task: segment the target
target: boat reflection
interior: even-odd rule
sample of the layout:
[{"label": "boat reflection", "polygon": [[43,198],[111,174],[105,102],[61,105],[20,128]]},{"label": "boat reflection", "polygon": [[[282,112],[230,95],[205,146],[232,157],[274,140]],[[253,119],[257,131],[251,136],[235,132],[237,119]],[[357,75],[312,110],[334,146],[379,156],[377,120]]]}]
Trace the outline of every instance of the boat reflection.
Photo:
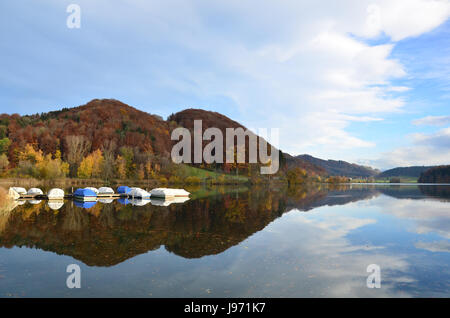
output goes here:
[{"label": "boat reflection", "polygon": [[49,207],[49,208],[56,211],[62,208],[64,204],[64,200],[51,200],[47,203]]},{"label": "boat reflection", "polygon": [[[212,190],[205,195],[190,200],[186,198],[175,198],[170,200],[120,199],[102,199],[98,202],[85,202],[73,201],[73,205],[63,201],[44,201],[37,204],[28,204],[24,201],[16,201],[0,213],[0,247],[26,246],[71,256],[91,266],[112,266],[135,256],[164,246],[166,250],[185,258],[197,258],[221,253],[245,240],[287,212],[294,210],[306,212],[322,206],[344,205],[353,202],[370,199],[384,194],[401,198],[419,198],[428,197],[431,193],[433,199],[448,200],[450,192],[428,188],[412,187],[408,190],[393,187],[383,188],[372,186],[344,186],[324,188],[320,187],[299,188],[284,190],[263,189],[255,188],[245,192],[234,190],[230,192],[220,190]],[[415,195],[407,191],[417,191]]]},{"label": "boat reflection", "polygon": [[157,198],[151,199],[151,204],[157,206],[168,206],[174,203],[184,203],[190,200],[190,198],[188,197],[175,197],[171,198],[163,199]]},{"label": "boat reflection", "polygon": [[97,204],[97,201],[83,201],[73,200],[74,204],[78,207],[86,209],[90,209],[91,208]]}]

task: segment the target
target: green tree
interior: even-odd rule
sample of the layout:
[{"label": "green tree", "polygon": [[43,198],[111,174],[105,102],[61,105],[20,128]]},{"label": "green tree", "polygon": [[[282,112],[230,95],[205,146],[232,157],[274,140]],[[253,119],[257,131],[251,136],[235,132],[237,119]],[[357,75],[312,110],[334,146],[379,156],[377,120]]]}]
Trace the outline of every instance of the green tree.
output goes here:
[{"label": "green tree", "polygon": [[134,177],[135,175],[136,169],[136,165],[134,162],[134,153],[132,148],[128,147],[121,147],[120,150],[120,154],[126,164],[126,176],[130,178]]},{"label": "green tree", "polygon": [[9,138],[5,137],[6,138],[0,139],[0,155],[6,153],[7,153],[8,150],[10,145],[11,145],[11,142]]},{"label": "green tree", "polygon": [[3,125],[0,125],[0,139],[6,138],[7,136],[7,127]]}]

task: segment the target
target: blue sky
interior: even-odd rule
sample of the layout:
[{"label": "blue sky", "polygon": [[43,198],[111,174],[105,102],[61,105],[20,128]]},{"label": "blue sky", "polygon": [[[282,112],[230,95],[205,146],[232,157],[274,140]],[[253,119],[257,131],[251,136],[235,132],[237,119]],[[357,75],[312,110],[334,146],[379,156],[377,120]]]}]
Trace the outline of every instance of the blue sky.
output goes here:
[{"label": "blue sky", "polygon": [[[74,1],[1,1],[0,8],[0,112],[28,114],[81,105],[95,98],[114,98],[145,111],[164,116],[191,107],[217,111],[252,128],[280,128],[280,148],[294,155],[305,153],[327,159],[342,159],[386,169],[394,166],[444,164],[450,164],[450,2],[421,0],[375,1],[211,1]],[[81,9],[81,29],[67,29],[67,5],[77,3]]]}]

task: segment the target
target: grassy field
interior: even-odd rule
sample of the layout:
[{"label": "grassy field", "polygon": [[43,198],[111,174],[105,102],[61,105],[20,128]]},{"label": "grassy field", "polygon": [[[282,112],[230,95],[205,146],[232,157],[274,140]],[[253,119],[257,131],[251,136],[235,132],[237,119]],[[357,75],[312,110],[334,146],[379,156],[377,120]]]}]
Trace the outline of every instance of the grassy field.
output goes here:
[{"label": "grassy field", "polygon": [[[400,179],[400,183],[417,183],[417,178],[409,177],[399,177]],[[390,183],[390,179],[392,178],[385,178],[381,179],[376,179],[370,182],[373,183]],[[352,182],[357,183],[365,183],[369,182],[368,180],[364,179],[353,179]]]},{"label": "grassy field", "polygon": [[222,176],[223,177],[227,180],[230,180],[244,183],[248,181],[248,177],[239,175],[238,176],[231,174],[225,174],[208,170],[203,169],[186,165],[183,165],[184,172],[186,176],[194,176],[199,178],[203,180],[209,178],[217,179]]}]

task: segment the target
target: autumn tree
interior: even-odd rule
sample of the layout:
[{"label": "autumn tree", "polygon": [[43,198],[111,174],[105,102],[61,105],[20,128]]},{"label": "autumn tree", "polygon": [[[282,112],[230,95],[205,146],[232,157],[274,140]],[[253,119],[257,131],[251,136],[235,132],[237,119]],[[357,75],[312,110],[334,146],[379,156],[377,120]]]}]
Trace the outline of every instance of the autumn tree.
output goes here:
[{"label": "autumn tree", "polygon": [[36,166],[39,173],[39,177],[42,179],[48,179],[61,178],[66,177],[69,171],[69,164],[61,160],[60,152],[56,151],[58,152],[53,159],[51,154],[47,154],[42,161],[37,164]]},{"label": "autumn tree", "polygon": [[0,157],[0,175],[4,175],[7,171],[9,166],[9,162],[8,158],[6,154],[1,154]]},{"label": "autumn tree", "polygon": [[85,157],[81,162],[77,171],[78,178],[97,178],[101,176],[103,169],[104,160],[102,152],[99,148],[97,150]]},{"label": "autumn tree", "polygon": [[144,166],[145,170],[145,172],[147,179],[152,178],[154,178],[154,172],[152,168],[152,163],[149,161],[147,161]]},{"label": "autumn tree", "polygon": [[126,177],[126,160],[120,155],[118,155],[115,161],[115,167],[117,176],[121,179],[125,179]]},{"label": "autumn tree", "polygon": [[29,176],[41,179],[51,179],[65,177],[69,171],[69,164],[62,161],[60,152],[56,151],[54,158],[51,153],[44,156],[42,150],[36,150],[31,144],[27,144],[22,151],[18,151],[18,156],[19,164],[16,170],[17,173],[22,176]]},{"label": "autumn tree", "polygon": [[307,174],[306,170],[297,167],[290,170],[286,173],[286,177],[289,185],[292,185],[306,182],[307,180]]},{"label": "autumn tree", "polygon": [[18,158],[19,162],[22,161],[28,161],[34,164],[36,164],[43,161],[44,157],[42,152],[41,150],[37,150],[30,144],[26,144],[23,150],[18,152]]}]

